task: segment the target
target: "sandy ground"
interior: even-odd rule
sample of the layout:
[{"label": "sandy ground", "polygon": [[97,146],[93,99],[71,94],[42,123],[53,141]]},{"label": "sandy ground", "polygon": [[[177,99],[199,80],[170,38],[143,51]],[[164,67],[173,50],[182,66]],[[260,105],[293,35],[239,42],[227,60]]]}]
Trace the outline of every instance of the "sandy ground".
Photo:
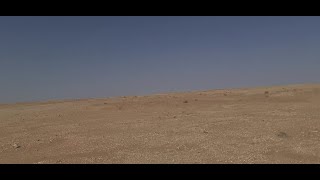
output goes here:
[{"label": "sandy ground", "polygon": [[99,99],[89,99],[28,103],[6,104],[0,105],[0,163],[4,164],[11,163],[123,163],[286,163],[320,163],[320,84],[306,84],[285,86],[219,90],[163,94],[148,96],[134,96]]}]

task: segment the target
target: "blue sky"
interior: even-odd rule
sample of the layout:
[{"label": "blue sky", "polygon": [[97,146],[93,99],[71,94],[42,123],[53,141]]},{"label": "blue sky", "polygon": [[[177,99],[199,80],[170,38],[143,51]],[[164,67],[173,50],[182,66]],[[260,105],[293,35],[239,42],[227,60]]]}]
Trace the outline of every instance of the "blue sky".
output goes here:
[{"label": "blue sky", "polygon": [[287,84],[304,83],[320,83],[320,17],[215,17],[172,17],[168,16],[160,17],[62,17],[4,17],[0,18],[0,103],[6,103],[55,99],[92,98],[116,96],[139,95],[177,91],[186,91]]}]

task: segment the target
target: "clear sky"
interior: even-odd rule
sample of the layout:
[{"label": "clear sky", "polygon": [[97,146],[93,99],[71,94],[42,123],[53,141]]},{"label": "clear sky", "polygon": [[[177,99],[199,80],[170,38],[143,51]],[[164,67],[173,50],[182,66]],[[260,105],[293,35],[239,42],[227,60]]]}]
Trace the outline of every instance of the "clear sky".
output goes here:
[{"label": "clear sky", "polygon": [[116,96],[139,95],[177,91],[187,91],[286,84],[305,83],[320,83],[320,17],[171,17],[167,16],[161,17],[43,17],[2,17],[0,19],[0,103],[6,103],[55,99],[92,98]]}]

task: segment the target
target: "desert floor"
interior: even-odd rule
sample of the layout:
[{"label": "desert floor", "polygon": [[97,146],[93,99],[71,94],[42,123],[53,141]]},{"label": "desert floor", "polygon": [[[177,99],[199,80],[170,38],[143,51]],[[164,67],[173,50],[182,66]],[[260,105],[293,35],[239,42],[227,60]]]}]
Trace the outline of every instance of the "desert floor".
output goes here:
[{"label": "desert floor", "polygon": [[320,84],[297,85],[204,91],[161,94],[146,96],[133,96],[98,99],[89,99],[7,104],[0,104],[0,163],[98,163],[286,163],[320,163]]}]

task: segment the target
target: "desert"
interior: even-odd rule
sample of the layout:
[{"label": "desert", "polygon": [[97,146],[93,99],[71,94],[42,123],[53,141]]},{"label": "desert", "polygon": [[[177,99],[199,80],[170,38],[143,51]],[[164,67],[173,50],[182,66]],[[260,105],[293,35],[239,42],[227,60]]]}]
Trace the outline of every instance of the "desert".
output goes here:
[{"label": "desert", "polygon": [[125,96],[108,98],[63,100],[55,100],[43,102],[28,102],[22,103],[0,104],[0,163],[5,164],[79,164],[168,164],[248,164],[311,163],[316,164],[320,163],[320,84],[294,84],[290,85],[225,89],[216,89],[203,91],[177,92],[139,96]]}]

